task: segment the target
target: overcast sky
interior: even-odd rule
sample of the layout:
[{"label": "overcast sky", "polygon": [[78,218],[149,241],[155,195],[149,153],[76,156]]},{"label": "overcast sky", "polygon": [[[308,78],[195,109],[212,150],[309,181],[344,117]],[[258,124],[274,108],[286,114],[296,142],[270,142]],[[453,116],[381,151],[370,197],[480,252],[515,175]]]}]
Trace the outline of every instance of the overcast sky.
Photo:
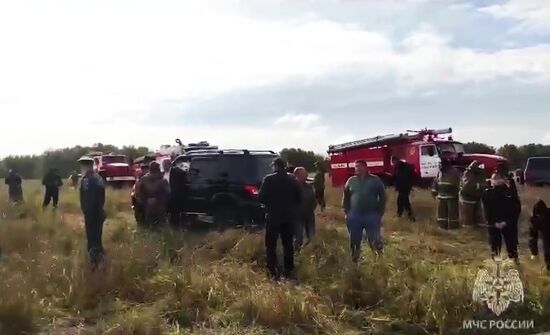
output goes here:
[{"label": "overcast sky", "polygon": [[384,0],[346,1],[266,0],[258,1],[70,0],[0,1],[0,155],[40,153],[45,149],[99,143],[147,145],[153,149],[178,137],[185,143],[204,139],[224,147],[275,149],[298,147],[324,152],[331,143],[426,127],[453,127],[457,140],[485,142],[496,146],[508,143],[550,142],[550,0]]}]

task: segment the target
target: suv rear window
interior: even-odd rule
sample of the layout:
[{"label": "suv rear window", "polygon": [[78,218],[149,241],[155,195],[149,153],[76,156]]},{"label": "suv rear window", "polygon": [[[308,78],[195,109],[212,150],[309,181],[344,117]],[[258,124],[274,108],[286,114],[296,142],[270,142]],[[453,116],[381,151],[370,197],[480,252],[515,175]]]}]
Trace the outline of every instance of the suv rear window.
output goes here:
[{"label": "suv rear window", "polygon": [[550,172],[550,157],[548,158],[530,158],[528,161],[527,165],[527,169],[532,170],[549,170]]}]

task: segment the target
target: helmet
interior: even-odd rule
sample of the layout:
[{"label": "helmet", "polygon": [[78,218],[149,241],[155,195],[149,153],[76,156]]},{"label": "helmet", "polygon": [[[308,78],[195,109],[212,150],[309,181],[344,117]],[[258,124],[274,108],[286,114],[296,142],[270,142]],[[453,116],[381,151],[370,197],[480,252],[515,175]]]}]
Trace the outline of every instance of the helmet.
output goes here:
[{"label": "helmet", "polygon": [[467,169],[470,170],[477,169],[481,168],[482,163],[476,160],[474,161],[469,165]]},{"label": "helmet", "polygon": [[77,161],[80,163],[92,163],[94,162],[93,158],[92,158],[88,156],[83,156]]}]

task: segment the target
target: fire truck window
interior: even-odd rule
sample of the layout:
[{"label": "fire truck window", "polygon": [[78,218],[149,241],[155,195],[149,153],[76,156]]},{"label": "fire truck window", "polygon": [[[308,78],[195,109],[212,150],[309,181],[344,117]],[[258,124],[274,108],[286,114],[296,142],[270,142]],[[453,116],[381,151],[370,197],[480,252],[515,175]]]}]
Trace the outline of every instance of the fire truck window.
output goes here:
[{"label": "fire truck window", "polygon": [[421,154],[424,156],[428,156],[432,157],[436,155],[436,150],[434,146],[423,146],[421,149]]}]

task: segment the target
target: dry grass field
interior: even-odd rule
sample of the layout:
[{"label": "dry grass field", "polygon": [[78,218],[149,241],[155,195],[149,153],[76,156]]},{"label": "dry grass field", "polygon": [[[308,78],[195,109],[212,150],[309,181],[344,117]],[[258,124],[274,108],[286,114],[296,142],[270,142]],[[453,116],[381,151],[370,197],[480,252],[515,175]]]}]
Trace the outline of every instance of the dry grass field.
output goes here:
[{"label": "dry grass field", "polygon": [[[366,246],[358,266],[352,263],[348,253],[348,238],[340,206],[340,189],[329,190],[329,208],[318,216],[318,233],[314,242],[305,247],[297,258],[297,282],[274,283],[268,279],[264,271],[265,260],[262,233],[239,230],[178,232],[168,231],[153,233],[137,231],[131,214],[128,190],[109,190],[104,238],[108,261],[105,273],[88,273],[85,264],[83,223],[79,212],[77,192],[68,188],[62,189],[60,210],[43,212],[40,206],[42,190],[37,183],[28,181],[24,184],[26,203],[14,209],[7,206],[5,185],[0,186],[0,243],[3,253],[0,263],[0,334],[236,334],[461,334],[462,320],[495,318],[487,309],[471,302],[472,289],[477,269],[490,255],[485,228],[466,228],[450,232],[438,230],[433,220],[434,201],[426,191],[416,190],[412,196],[419,222],[413,223],[395,218],[394,192],[389,189],[390,201],[384,222],[385,254],[377,260]],[[550,277],[546,275],[542,260],[529,260],[526,238],[527,218],[534,201],[540,197],[550,200],[550,189],[522,189],[524,209],[521,225],[521,277],[526,289],[525,302],[511,306],[502,318],[534,321],[537,331],[550,331]]]}]

